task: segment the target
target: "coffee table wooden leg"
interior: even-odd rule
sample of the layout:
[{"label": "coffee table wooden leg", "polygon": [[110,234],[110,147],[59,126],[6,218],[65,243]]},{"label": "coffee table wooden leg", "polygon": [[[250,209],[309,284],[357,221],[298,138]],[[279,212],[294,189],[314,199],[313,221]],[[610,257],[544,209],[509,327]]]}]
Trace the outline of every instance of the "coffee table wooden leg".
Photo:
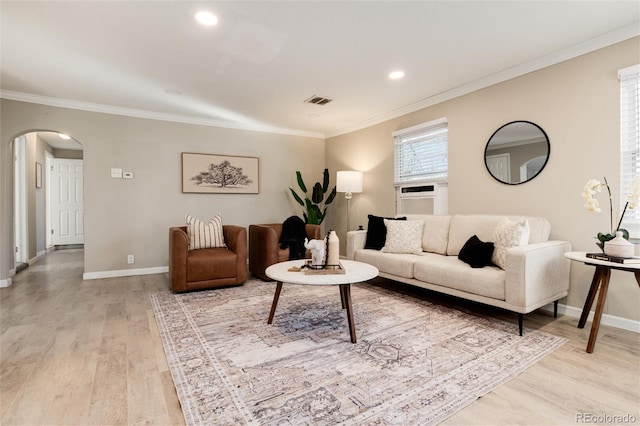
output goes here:
[{"label": "coffee table wooden leg", "polygon": [[351,340],[352,344],[357,342],[355,328],[355,323],[354,323],[352,306],[350,292],[350,284],[341,284],[340,286],[341,294],[344,300],[343,301],[345,305],[347,313],[347,317],[349,328]]},{"label": "coffee table wooden leg", "polygon": [[340,292],[341,303],[342,309],[344,309],[346,308],[345,299],[345,291],[342,285],[339,286]]},{"label": "coffee table wooden leg", "polygon": [[600,285],[600,289],[597,303],[593,321],[586,352],[591,353],[593,352],[598,332],[607,292],[610,279],[610,268],[604,268],[605,270],[603,274],[602,281]]},{"label": "coffee table wooden leg", "polygon": [[592,281],[587,298],[585,302],[581,316],[578,324],[578,328],[584,328],[591,308],[599,287],[605,274],[608,268],[597,266],[596,267]]},{"label": "coffee table wooden leg", "polygon": [[278,280],[271,308],[268,320],[268,324],[272,324],[272,322],[277,305],[282,287],[283,283],[279,281]]}]

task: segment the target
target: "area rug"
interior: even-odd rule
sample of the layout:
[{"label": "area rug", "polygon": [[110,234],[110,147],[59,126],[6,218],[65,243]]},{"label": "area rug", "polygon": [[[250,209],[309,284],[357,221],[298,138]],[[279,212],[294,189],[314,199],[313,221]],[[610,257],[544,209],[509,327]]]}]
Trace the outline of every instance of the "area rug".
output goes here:
[{"label": "area rug", "polygon": [[515,324],[435,304],[365,283],[351,286],[357,343],[351,344],[345,311],[341,308],[338,286],[309,286],[284,284],[272,325],[266,324],[276,284],[250,280],[244,286],[184,294],[156,293],[151,295],[152,305],[186,423],[190,425],[281,425],[378,425],[437,424],[520,373],[563,344],[565,339],[527,328],[520,337]]}]

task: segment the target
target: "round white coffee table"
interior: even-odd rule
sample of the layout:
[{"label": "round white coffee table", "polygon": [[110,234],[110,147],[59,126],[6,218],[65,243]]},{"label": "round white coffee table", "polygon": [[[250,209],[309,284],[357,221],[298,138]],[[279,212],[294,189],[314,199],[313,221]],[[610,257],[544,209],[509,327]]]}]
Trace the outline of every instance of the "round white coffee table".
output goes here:
[{"label": "round white coffee table", "polygon": [[341,261],[345,272],[344,274],[305,274],[304,270],[292,272],[288,270],[293,267],[299,267],[306,263],[304,259],[278,263],[270,266],[266,269],[265,274],[270,278],[277,281],[277,285],[268,320],[268,324],[272,323],[283,283],[287,283],[305,285],[338,285],[340,289],[342,308],[346,310],[348,323],[350,332],[351,342],[356,344],[356,334],[351,301],[350,288],[351,284],[366,281],[376,277],[379,272],[377,268],[368,264],[360,262],[344,260]]}]

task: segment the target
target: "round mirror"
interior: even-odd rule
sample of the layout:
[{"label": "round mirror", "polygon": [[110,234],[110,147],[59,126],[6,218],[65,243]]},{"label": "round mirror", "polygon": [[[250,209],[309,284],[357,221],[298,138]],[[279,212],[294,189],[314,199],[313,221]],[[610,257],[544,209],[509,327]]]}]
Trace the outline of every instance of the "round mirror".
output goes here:
[{"label": "round mirror", "polygon": [[543,129],[531,122],[525,121],[514,121],[504,125],[494,132],[486,145],[484,156],[486,168],[495,179],[503,183],[512,185],[524,183],[536,177],[543,169],[548,161],[550,149],[549,139]]}]

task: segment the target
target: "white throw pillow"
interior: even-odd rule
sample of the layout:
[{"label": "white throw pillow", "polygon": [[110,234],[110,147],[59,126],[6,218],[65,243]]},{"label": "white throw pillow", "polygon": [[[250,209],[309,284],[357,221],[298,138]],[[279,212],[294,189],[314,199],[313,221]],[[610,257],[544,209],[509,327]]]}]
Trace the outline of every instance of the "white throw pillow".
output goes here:
[{"label": "white throw pillow", "polygon": [[217,215],[207,223],[204,222],[187,214],[186,216],[187,228],[187,232],[189,243],[189,250],[208,248],[226,247],[224,240],[222,220],[221,216]]},{"label": "white throw pillow", "polygon": [[381,251],[389,253],[399,253],[422,254],[422,237],[424,222],[421,220],[389,220],[385,219],[384,222],[387,229],[387,234],[385,244]]},{"label": "white throw pillow", "polygon": [[506,254],[508,248],[527,245],[529,240],[530,232],[529,224],[527,220],[519,223],[513,221],[507,218],[505,218],[497,224],[493,235],[494,249],[492,260],[493,263],[503,269],[506,269]]}]

